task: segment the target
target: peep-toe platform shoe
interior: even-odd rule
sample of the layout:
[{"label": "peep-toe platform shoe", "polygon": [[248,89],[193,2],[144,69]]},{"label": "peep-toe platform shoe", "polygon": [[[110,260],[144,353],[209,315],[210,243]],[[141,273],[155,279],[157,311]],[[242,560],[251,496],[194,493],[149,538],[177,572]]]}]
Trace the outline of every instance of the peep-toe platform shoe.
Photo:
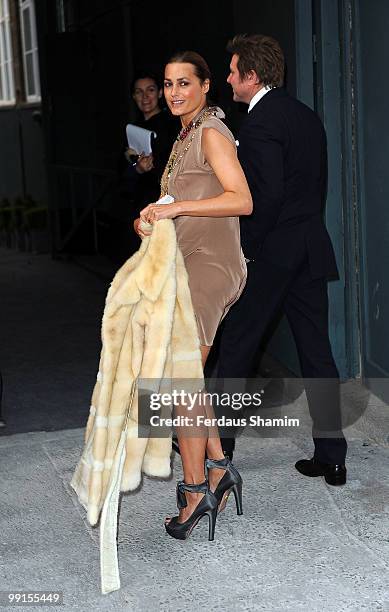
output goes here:
[{"label": "peep-toe platform shoe", "polygon": [[214,537],[217,514],[218,502],[214,493],[209,490],[208,482],[206,481],[200,484],[187,484],[183,481],[178,482],[176,491],[177,495],[177,505],[178,509],[186,507],[187,503],[185,491],[193,493],[205,493],[203,497],[189,518],[184,522],[178,522],[180,516],[174,516],[165,526],[167,533],[171,536],[177,539],[184,540],[188,538],[194,528],[203,516],[207,515],[209,522],[209,530],[208,537],[209,541],[213,541]]},{"label": "peep-toe platform shoe", "polygon": [[226,457],[220,460],[206,459],[205,465],[207,473],[208,474],[209,469],[217,468],[225,470],[225,473],[218,484],[216,489],[214,492],[218,502],[218,511],[221,512],[225,507],[229,496],[232,490],[234,494],[236,505],[237,515],[243,515],[242,500],[242,479],[238,471],[232,463],[229,458]]}]

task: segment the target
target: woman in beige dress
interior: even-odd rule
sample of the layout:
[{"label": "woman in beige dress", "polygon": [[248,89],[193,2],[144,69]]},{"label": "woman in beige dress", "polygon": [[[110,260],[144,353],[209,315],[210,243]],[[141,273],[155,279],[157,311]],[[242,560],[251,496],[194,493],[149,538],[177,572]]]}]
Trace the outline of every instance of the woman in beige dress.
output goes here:
[{"label": "woman in beige dress", "polygon": [[[209,90],[211,75],[205,60],[198,53],[187,51],[174,56],[165,67],[164,90],[166,101],[172,114],[180,117],[182,125],[161,181],[162,195],[168,194],[174,197],[174,203],[165,205],[150,204],[140,212],[140,219],[152,224],[166,218],[174,219],[178,243],[185,262],[200,341],[203,367],[211,349],[218,326],[229,309],[241,295],[246,278],[246,267],[240,245],[239,216],[252,214],[252,201],[248,186],[237,157],[235,141],[232,134],[218,116],[221,110],[207,105],[207,94]],[[177,487],[179,515],[166,520],[165,527],[170,536],[185,540],[204,513],[209,516],[209,539],[213,539],[217,508],[221,509],[230,491],[234,491],[238,514],[242,514],[241,501],[242,480],[237,470],[224,455],[218,435],[213,429],[211,435],[198,437],[177,434],[185,479]],[[148,234],[140,230],[138,219],[134,226],[141,238]],[[204,473],[204,457],[208,476]]]}]

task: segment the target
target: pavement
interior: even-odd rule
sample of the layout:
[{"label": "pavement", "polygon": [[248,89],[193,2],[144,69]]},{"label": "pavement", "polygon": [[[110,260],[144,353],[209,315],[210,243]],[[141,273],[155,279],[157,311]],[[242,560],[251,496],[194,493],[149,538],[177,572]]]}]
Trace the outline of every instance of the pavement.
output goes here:
[{"label": "pavement", "polygon": [[[347,486],[330,488],[322,478],[308,479],[295,471],[294,462],[312,453],[309,428],[303,426],[297,433],[274,437],[246,430],[238,440],[235,461],[244,479],[244,515],[236,516],[233,497],[217,521],[215,542],[208,542],[206,520],[199,523],[186,543],[170,539],[163,527],[164,516],[175,511],[175,481],[182,476],[178,458],[173,454],[174,476],[167,481],[145,478],[139,491],[122,496],[119,520],[118,548],[122,588],[106,596],[100,593],[98,529],[90,527],[69,483],[82,449],[83,431],[98,360],[100,319],[108,281],[71,262],[53,261],[46,256],[35,256],[0,250],[1,318],[0,365],[4,380],[3,408],[7,425],[0,436],[1,494],[0,505],[0,591],[63,591],[63,609],[109,611],[118,609],[176,611],[290,611],[294,612],[389,611],[389,487],[388,406],[362,388],[358,381],[351,381],[344,391],[353,403],[361,399],[366,405],[363,419],[346,430],[349,445]],[[305,394],[292,398],[285,411],[306,415]],[[11,611],[15,606],[0,606]],[[33,609],[47,609],[40,604]]]}]

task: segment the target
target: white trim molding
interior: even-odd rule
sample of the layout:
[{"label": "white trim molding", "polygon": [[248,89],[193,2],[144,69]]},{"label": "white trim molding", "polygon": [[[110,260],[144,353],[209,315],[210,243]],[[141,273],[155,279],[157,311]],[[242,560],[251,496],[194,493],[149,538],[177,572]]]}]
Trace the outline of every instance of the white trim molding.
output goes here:
[{"label": "white trim molding", "polygon": [[19,0],[19,8],[22,49],[24,73],[25,91],[26,102],[41,102],[41,96],[39,68],[37,37],[34,0]]},{"label": "white trim molding", "polygon": [[9,0],[0,0],[0,105],[8,105],[15,104],[15,95],[14,72],[11,33],[9,5]]}]

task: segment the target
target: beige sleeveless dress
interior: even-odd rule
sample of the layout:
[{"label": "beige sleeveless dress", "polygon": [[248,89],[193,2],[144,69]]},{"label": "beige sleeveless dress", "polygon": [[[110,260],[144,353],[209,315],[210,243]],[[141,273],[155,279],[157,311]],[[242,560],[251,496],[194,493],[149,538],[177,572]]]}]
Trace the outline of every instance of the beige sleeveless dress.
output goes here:
[{"label": "beige sleeveless dress", "polygon": [[[244,287],[247,273],[245,260],[241,249],[239,223],[239,217],[201,217],[181,216],[174,219],[179,249],[183,255],[189,279],[189,284],[201,345],[212,346],[219,324],[230,308],[239,299]],[[209,116],[197,129],[192,144],[172,171],[168,185],[168,193],[174,197],[176,201],[206,199],[223,193],[223,188],[211,167],[204,158],[201,146],[202,130],[211,127],[217,129],[224,137],[235,145],[234,137],[222,121],[215,116]],[[178,157],[187,144],[187,139],[174,143]]]}]

